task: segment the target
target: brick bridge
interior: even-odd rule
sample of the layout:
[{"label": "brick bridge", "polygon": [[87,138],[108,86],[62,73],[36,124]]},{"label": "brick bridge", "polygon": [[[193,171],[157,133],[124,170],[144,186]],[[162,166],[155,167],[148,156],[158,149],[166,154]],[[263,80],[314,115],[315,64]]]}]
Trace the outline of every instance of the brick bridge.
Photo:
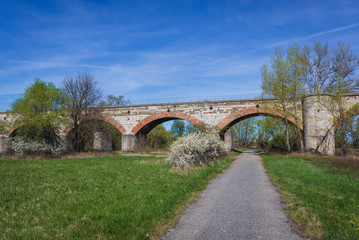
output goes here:
[{"label": "brick bridge", "polygon": [[[140,135],[146,135],[157,125],[170,120],[179,119],[185,120],[199,126],[216,126],[221,137],[232,146],[233,144],[233,137],[230,131],[226,131],[231,127],[238,122],[249,117],[260,116],[270,116],[284,118],[282,113],[261,105],[263,101],[252,99],[248,100],[233,100],[211,101],[176,103],[135,105],[131,105],[107,107],[101,108],[101,114],[98,119],[113,125],[122,133],[122,150],[126,151],[130,151],[134,150],[137,140]],[[304,101],[304,110],[301,117],[304,121],[304,126],[299,126],[304,132],[305,146],[307,150],[311,150],[315,149],[326,134],[327,135],[324,142],[318,150],[324,154],[333,155],[335,150],[334,141],[334,128],[333,117],[326,108],[317,102],[315,96],[309,96]],[[359,94],[347,95],[347,101],[350,106],[359,103]],[[4,139],[11,135],[11,131],[10,133],[0,138],[0,152],[7,148]],[[4,112],[0,114],[0,120],[12,121]],[[71,125],[65,129],[61,131],[63,135],[67,135],[71,129]],[[294,119],[288,119],[294,123]],[[274,101],[269,99],[265,101]]]}]

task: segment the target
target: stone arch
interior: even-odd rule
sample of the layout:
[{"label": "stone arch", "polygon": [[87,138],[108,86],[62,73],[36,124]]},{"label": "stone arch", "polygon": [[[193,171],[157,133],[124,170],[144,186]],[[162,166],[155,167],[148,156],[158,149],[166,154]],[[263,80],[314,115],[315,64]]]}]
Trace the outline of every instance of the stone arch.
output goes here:
[{"label": "stone arch", "polygon": [[205,125],[200,121],[196,118],[192,116],[182,112],[171,111],[169,112],[162,112],[156,113],[147,117],[141,121],[132,129],[132,133],[136,134],[136,135],[140,134],[144,134],[145,135],[151,131],[157,125],[170,120],[179,119],[185,120],[203,129],[205,129]]},{"label": "stone arch", "polygon": [[[220,135],[224,135],[225,132],[231,127],[241,120],[243,120],[247,118],[262,115],[267,116],[271,116],[276,117],[285,118],[283,113],[279,111],[269,108],[259,107],[253,106],[255,107],[251,107],[243,109],[242,109],[228,116],[220,122],[216,126],[220,134]],[[295,119],[294,118],[290,116],[288,120],[295,125],[296,125]],[[301,122],[299,128],[303,131],[303,127]]]},{"label": "stone arch", "polygon": [[[106,122],[112,125],[122,133],[120,134],[122,134],[126,133],[126,130],[118,121],[111,117],[106,115],[100,115],[91,120],[98,120]],[[67,136],[73,128],[73,124],[71,124],[63,131],[63,135]]]}]

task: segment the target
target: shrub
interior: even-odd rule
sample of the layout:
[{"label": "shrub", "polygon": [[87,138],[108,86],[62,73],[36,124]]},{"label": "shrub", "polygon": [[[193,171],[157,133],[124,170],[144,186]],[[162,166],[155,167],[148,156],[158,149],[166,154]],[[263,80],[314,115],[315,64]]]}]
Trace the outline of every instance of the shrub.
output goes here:
[{"label": "shrub", "polygon": [[219,139],[218,133],[214,130],[210,130],[209,132],[202,134],[198,133],[194,133],[178,138],[170,147],[170,156],[166,159],[170,163],[182,167],[198,166],[203,165],[208,165],[220,157],[225,155],[229,150],[229,146]]},{"label": "shrub", "polygon": [[69,147],[69,145],[65,138],[60,137],[57,143],[58,144],[51,144],[47,143],[44,141],[34,141],[28,140],[22,137],[14,137],[9,140],[9,144],[10,148],[14,151],[15,155],[15,156],[20,157],[24,156],[24,154],[35,155],[58,155],[63,153],[67,151]]}]

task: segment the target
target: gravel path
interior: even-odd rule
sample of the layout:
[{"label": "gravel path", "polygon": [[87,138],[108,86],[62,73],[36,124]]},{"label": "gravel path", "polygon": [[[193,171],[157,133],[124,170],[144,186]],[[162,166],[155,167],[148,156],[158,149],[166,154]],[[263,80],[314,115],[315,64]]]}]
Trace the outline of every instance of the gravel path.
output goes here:
[{"label": "gravel path", "polygon": [[182,240],[201,239],[205,240],[216,239],[283,239],[287,240],[294,239],[302,239],[291,230],[291,224],[283,209],[283,204],[281,204],[280,195],[272,184],[266,174],[259,155],[252,152],[244,152],[238,157],[226,171],[215,179],[201,195],[198,201],[187,208],[184,214],[180,219],[175,229],[171,229],[162,239],[175,239]]}]

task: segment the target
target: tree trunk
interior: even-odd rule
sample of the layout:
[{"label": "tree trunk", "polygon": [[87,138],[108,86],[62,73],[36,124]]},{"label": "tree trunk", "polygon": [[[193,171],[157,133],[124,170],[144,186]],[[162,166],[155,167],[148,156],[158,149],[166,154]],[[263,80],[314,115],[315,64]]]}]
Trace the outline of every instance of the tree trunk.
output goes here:
[{"label": "tree trunk", "polygon": [[341,151],[341,156],[344,157],[349,156],[351,152],[347,142],[346,135],[346,128],[344,120],[342,120],[342,123],[340,135]]},{"label": "tree trunk", "polygon": [[286,143],[288,152],[291,152],[291,148],[289,140],[289,129],[288,122],[287,118],[285,118],[285,122],[286,136]]},{"label": "tree trunk", "polygon": [[304,143],[301,129],[299,127],[297,134],[298,132],[298,139],[299,145],[299,149],[298,149],[300,153],[304,153]]}]

